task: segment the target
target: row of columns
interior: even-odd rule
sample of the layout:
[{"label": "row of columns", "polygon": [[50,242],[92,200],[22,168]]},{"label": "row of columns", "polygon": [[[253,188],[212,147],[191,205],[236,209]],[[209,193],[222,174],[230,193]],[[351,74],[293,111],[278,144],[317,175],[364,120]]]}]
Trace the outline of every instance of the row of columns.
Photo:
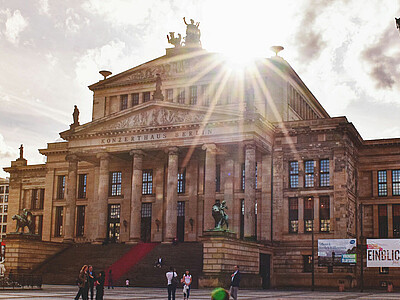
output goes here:
[{"label": "row of columns", "polygon": [[[107,235],[107,229],[109,181],[109,167],[110,155],[106,153],[100,153],[96,155],[99,160],[99,170],[97,196],[93,202],[92,212],[97,218],[95,241],[99,243],[103,242]],[[177,224],[177,202],[178,164],[179,160],[177,147],[170,147],[168,151],[168,166],[165,211],[165,240],[171,240],[176,236]],[[129,153],[132,157],[132,183],[131,190],[130,231],[129,240],[134,243],[140,240],[142,181],[143,160],[144,152],[140,150],[133,150]],[[244,237],[249,238],[254,238],[255,234],[255,180],[256,152],[255,144],[247,144],[245,151],[245,204]],[[218,150],[216,144],[206,144],[201,148],[206,151],[205,160],[205,174],[203,219],[203,230],[208,230],[214,228],[214,221],[211,212],[216,199],[216,159]],[[77,182],[78,156],[70,155],[66,157],[69,163],[68,172],[65,214],[65,223],[64,242],[72,242],[74,237]],[[225,182],[225,195],[227,203],[233,203],[233,176],[227,176]],[[229,157],[226,162],[226,172],[233,174],[234,160]]]}]

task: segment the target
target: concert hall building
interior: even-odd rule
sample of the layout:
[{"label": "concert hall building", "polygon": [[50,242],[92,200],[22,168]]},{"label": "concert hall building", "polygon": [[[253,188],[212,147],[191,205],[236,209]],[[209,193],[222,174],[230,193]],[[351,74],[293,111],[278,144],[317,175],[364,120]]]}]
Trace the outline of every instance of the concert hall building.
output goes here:
[{"label": "concert hall building", "polygon": [[[203,264],[199,286],[212,286],[218,276],[232,271],[235,264],[239,264],[245,279],[242,286],[310,286],[312,266],[312,238],[314,238],[315,284],[319,286],[335,285],[340,278],[349,278],[347,285],[354,285],[359,281],[360,267],[335,267],[333,273],[317,265],[317,240],[343,238],[378,237],[391,238],[400,236],[400,139],[364,140],[346,117],[330,117],[288,62],[278,55],[279,47],[275,47],[276,55],[253,61],[250,65],[240,68],[221,55],[207,52],[198,45],[185,46],[175,43],[175,48],[168,48],[165,55],[113,76],[103,71],[104,79],[88,87],[93,93],[92,120],[85,124],[79,124],[78,111],[74,112],[74,122],[61,134],[62,142],[50,143],[38,152],[46,157],[46,164],[30,165],[22,156],[5,169],[10,175],[8,215],[19,214],[24,207],[32,212],[36,231],[43,243],[54,244],[106,243],[131,244],[142,242],[171,243],[175,237],[181,243],[198,243],[202,244]],[[214,222],[211,211],[214,203],[226,201],[229,226],[228,233],[213,232]],[[375,281],[394,280],[398,273],[391,269],[385,274],[376,268],[365,269],[365,280]],[[9,216],[7,229],[10,233],[16,225]]]}]

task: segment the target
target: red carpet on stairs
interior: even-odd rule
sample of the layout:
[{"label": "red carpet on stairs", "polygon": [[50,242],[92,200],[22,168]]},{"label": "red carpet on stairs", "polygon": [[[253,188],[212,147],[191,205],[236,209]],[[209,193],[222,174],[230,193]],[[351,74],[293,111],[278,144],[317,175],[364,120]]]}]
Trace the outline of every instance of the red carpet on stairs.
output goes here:
[{"label": "red carpet on stairs", "polygon": [[158,243],[140,243],[134,246],[122,257],[105,270],[106,274],[106,278],[105,285],[108,285],[108,280],[109,270],[112,269],[112,278],[114,283],[130,270],[130,269],[147,255]]}]

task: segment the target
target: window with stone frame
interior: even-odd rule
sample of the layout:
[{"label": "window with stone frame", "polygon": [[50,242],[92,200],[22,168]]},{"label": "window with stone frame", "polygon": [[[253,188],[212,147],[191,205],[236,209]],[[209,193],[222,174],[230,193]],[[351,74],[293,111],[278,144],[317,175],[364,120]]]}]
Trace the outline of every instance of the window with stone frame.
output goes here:
[{"label": "window with stone frame", "polygon": [[330,200],[329,196],[320,196],[319,199],[319,208],[320,228],[320,232],[330,232]]},{"label": "window with stone frame", "polygon": [[33,210],[38,209],[43,209],[44,201],[44,189],[34,189],[32,190],[31,199],[31,207]]},{"label": "window with stone frame", "polygon": [[80,199],[84,199],[86,198],[87,182],[87,174],[79,174],[78,181],[78,198]]},{"label": "window with stone frame", "polygon": [[8,213],[8,205],[4,205],[4,211],[3,209],[4,213]]},{"label": "window with stone frame", "polygon": [[205,106],[209,106],[210,104],[210,99],[209,86],[207,85],[202,85],[201,87],[202,91],[203,105]]},{"label": "window with stone frame", "polygon": [[313,197],[306,197],[308,198],[304,198],[304,208],[303,212],[304,216],[304,232],[307,233],[311,233],[313,230],[313,225],[314,211],[313,206],[314,208],[314,201]]},{"label": "window with stone frame", "polygon": [[241,166],[241,190],[244,191],[245,189],[245,163],[242,163]]},{"label": "window with stone frame", "polygon": [[84,234],[85,216],[85,206],[83,205],[78,205],[77,208],[77,217],[76,232],[76,236],[78,237],[82,237]]},{"label": "window with stone frame", "polygon": [[400,196],[400,170],[392,170],[392,195],[395,196]]},{"label": "window with stone frame", "polygon": [[394,204],[392,205],[393,225],[393,237],[400,237],[400,204]]},{"label": "window with stone frame", "polygon": [[55,218],[55,234],[54,232],[55,237],[59,237],[63,235],[63,208],[62,206],[58,206],[56,207]]},{"label": "window with stone frame", "polygon": [[298,233],[298,223],[299,225],[298,216],[298,198],[289,198],[289,233]]},{"label": "window with stone frame", "polygon": [[388,236],[388,222],[387,209],[387,205],[378,205],[378,219],[379,237],[382,238],[387,238]]},{"label": "window with stone frame", "polygon": [[221,166],[222,165],[218,164],[216,166],[216,192],[220,192],[221,182]]},{"label": "window with stone frame", "polygon": [[311,273],[312,271],[312,265],[313,261],[312,259],[312,255],[303,255],[303,273]]},{"label": "window with stone frame", "polygon": [[245,203],[244,199],[240,199],[241,210],[240,217],[240,239],[244,239],[244,221],[245,207]]},{"label": "window with stone frame", "polygon": [[255,168],[255,189],[259,188],[258,187],[258,165],[256,161]]},{"label": "window with stone frame", "polygon": [[146,102],[150,101],[151,98],[150,93],[151,92],[143,92],[143,102]]},{"label": "window with stone frame", "polygon": [[388,195],[387,186],[387,171],[385,170],[381,170],[377,172],[378,180],[378,196],[386,196]]},{"label": "window with stone frame", "polygon": [[330,180],[329,163],[329,159],[324,159],[320,160],[320,187],[326,187],[330,186]]},{"label": "window with stone frame", "polygon": [[197,103],[197,86],[190,86],[190,104],[192,105],[196,105]]},{"label": "window with stone frame", "polygon": [[112,171],[114,172],[110,172],[110,181],[109,196],[121,196],[122,194],[122,172],[120,171]]},{"label": "window with stone frame", "polygon": [[178,93],[178,95],[177,102],[181,104],[185,104],[185,88],[179,88]]},{"label": "window with stone frame", "polygon": [[126,93],[125,95],[121,95],[120,98],[120,110],[124,110],[128,108],[128,96]]},{"label": "window with stone frame", "polygon": [[65,193],[65,180],[66,176],[64,175],[59,175],[57,181],[57,199],[64,199]]},{"label": "window with stone frame", "polygon": [[149,170],[143,170],[142,175],[142,195],[152,195],[153,191],[153,170]]},{"label": "window with stone frame", "polygon": [[289,187],[292,188],[298,188],[299,186],[299,168],[298,161],[290,161],[289,164]]},{"label": "window with stone frame", "polygon": [[166,89],[166,101],[173,102],[173,89]]},{"label": "window with stone frame", "polygon": [[132,106],[135,106],[139,104],[139,93],[133,93],[132,96]]},{"label": "window with stone frame", "polygon": [[186,168],[180,168],[178,171],[178,176],[177,189],[177,193],[179,194],[183,194],[185,193],[186,177]]},{"label": "window with stone frame", "polygon": [[314,162],[313,160],[309,160],[304,162],[305,171],[304,182],[304,186],[307,187],[314,187]]}]

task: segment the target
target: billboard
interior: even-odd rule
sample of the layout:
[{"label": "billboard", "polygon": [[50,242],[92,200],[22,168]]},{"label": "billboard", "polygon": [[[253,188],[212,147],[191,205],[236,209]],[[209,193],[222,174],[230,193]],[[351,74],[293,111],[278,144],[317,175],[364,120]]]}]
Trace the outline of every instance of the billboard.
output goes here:
[{"label": "billboard", "polygon": [[318,266],[339,266],[357,264],[357,246],[356,239],[318,239]]},{"label": "billboard", "polygon": [[400,267],[400,239],[367,239],[367,267]]}]

